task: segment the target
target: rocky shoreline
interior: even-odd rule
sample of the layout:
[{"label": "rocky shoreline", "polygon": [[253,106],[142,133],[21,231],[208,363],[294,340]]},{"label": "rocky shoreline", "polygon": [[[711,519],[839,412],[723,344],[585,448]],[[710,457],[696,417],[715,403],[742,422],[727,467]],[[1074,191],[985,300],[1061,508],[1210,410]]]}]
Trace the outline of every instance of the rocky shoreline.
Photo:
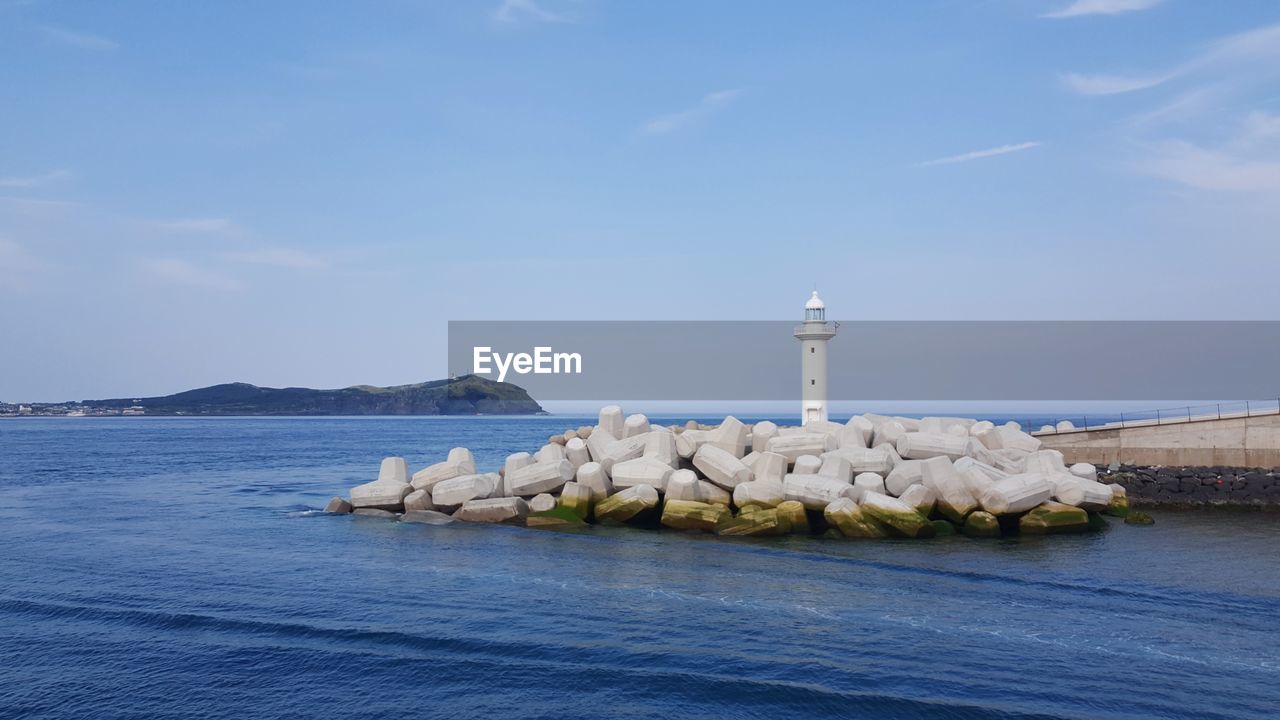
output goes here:
[{"label": "rocky shoreline", "polygon": [[1208,507],[1243,509],[1274,510],[1280,509],[1280,470],[1260,468],[1144,466],[1112,465],[1099,471],[1099,479],[1104,482],[1117,484],[1124,487],[1133,506],[1190,509]]},{"label": "rocky shoreline", "polygon": [[1017,425],[950,417],[911,418],[861,414],[844,423],[816,422],[792,428],[765,421],[749,426],[730,416],[717,425],[658,426],[639,414],[626,416],[618,405],[601,409],[597,425],[581,427],[553,436],[537,452],[513,452],[498,472],[480,473],[468,448],[453,448],[446,459],[411,474],[403,457],[384,458],[376,480],[352,488],[349,499],[334,497],[326,512],[436,524],[458,522],[503,523],[545,528],[571,528],[594,524],[617,524],[741,536],[816,535],[834,538],[929,538],[954,534],[980,538],[1096,531],[1108,526],[1107,516],[1132,524],[1151,524],[1148,514],[1130,511],[1127,483],[1145,491],[1145,474],[1103,473],[1125,482],[1101,482],[1095,467],[1081,462],[1066,468],[1061,452],[1046,449]]}]

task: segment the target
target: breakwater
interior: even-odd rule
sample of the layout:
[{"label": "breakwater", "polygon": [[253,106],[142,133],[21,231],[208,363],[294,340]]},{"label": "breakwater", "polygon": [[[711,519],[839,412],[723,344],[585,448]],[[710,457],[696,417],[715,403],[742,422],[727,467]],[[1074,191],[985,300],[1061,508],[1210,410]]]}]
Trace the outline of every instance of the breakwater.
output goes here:
[{"label": "breakwater", "polygon": [[1215,466],[1209,467],[1191,467],[1115,465],[1099,471],[1099,481],[1117,484],[1124,488],[1132,504],[1140,506],[1193,507],[1216,506],[1268,509],[1280,509],[1280,472],[1274,469]]},{"label": "breakwater", "polygon": [[1061,452],[1047,448],[1013,422],[1002,425],[966,418],[939,417],[915,418],[860,415],[843,424],[823,421],[792,428],[765,421],[749,426],[730,416],[715,425],[658,426],[642,414],[625,415],[619,406],[608,406],[600,411],[597,425],[565,430],[534,452],[513,452],[498,472],[479,473],[471,450],[457,446],[442,460],[411,474],[403,457],[384,458],[377,479],[351,488],[350,498],[333,497],[326,511],[438,524],[459,521],[518,524],[534,527],[571,527],[591,523],[617,523],[739,536],[811,534],[835,538],[923,538],[959,534],[976,537],[1084,532],[1106,527],[1105,514],[1133,523],[1150,523],[1149,515],[1129,512],[1126,487],[1100,482],[1096,467],[1081,462],[1067,467]]}]

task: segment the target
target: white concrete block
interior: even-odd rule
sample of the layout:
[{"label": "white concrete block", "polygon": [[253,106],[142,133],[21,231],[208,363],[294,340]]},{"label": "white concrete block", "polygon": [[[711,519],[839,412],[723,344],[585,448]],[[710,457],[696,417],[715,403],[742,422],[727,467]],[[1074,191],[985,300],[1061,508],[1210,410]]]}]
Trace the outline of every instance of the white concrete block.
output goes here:
[{"label": "white concrete block", "polygon": [[557,462],[538,462],[514,471],[507,479],[506,485],[512,495],[523,497],[531,497],[538,494],[556,492],[567,482],[575,478],[575,470],[569,460],[561,460]]},{"label": "white concrete block", "polygon": [[641,457],[645,448],[646,436],[634,436],[611,442],[604,450],[602,456],[597,461],[612,475],[612,469],[615,464],[635,459]]},{"label": "white concrete block", "polygon": [[838,450],[823,454],[822,459],[822,464],[819,468],[817,474],[822,476],[829,477],[848,483],[852,482],[853,474],[852,466],[848,458],[837,454]]},{"label": "white concrete block", "polygon": [[1019,450],[1029,453],[1039,450],[1042,444],[1040,440],[1024,432],[1015,423],[1007,424],[993,428],[978,435],[978,439],[988,448],[992,450],[1013,449]]},{"label": "white concrete block", "polygon": [[739,484],[751,480],[751,471],[736,457],[727,451],[715,445],[707,444],[699,448],[693,458],[692,463],[709,481],[730,491]]},{"label": "white concrete block", "polygon": [[403,501],[413,490],[412,486],[407,483],[391,481],[375,481],[353,487],[350,494],[350,504],[355,509],[365,508],[386,510],[396,512],[403,510]]},{"label": "white concrete block", "polygon": [[555,508],[557,504],[556,497],[548,493],[541,493],[528,500],[528,508],[530,512],[546,512]]},{"label": "white concrete block", "polygon": [[780,484],[787,471],[788,464],[786,458],[778,453],[764,452],[758,455],[751,467],[753,479],[757,481],[768,481],[775,482]]},{"label": "white concrete block", "polygon": [[901,501],[914,508],[923,516],[927,518],[934,508],[936,503],[936,493],[931,489],[919,484],[912,484],[898,497]]},{"label": "white concrete block", "polygon": [[608,433],[613,439],[620,439],[624,437],[625,429],[625,420],[622,408],[616,405],[610,405],[601,409],[599,413],[597,430],[602,429]]},{"label": "white concrete block", "polygon": [[899,422],[891,420],[877,426],[874,431],[870,444],[874,446],[886,443],[892,444],[896,446],[897,441],[907,432],[906,428]]},{"label": "white concrete block", "polygon": [[818,456],[810,455],[801,455],[795,461],[793,471],[794,474],[817,474],[822,464],[822,460]]},{"label": "white concrete block", "polygon": [[450,450],[446,460],[429,466],[419,471],[412,476],[411,483],[415,490],[430,490],[440,481],[452,478],[476,473],[476,467],[474,459],[470,450],[464,447],[458,447]]},{"label": "white concrete block", "polygon": [[893,496],[901,497],[911,486],[921,484],[923,479],[922,468],[923,460],[905,460],[895,465],[885,478],[886,491]]},{"label": "white concrete block", "polygon": [[969,429],[969,436],[976,437],[982,433],[995,427],[994,423],[986,420],[982,420],[974,423]]},{"label": "white concrete block", "polygon": [[767,480],[754,480],[737,485],[733,491],[732,498],[735,505],[740,508],[748,504],[755,504],[767,508],[775,507],[786,499],[781,481]]},{"label": "white concrete block", "polygon": [[377,482],[408,484],[410,480],[407,463],[405,459],[401,457],[390,457],[382,459]]},{"label": "white concrete block", "polygon": [[431,488],[432,503],[439,509],[446,511],[458,508],[467,501],[488,498],[494,490],[494,477],[490,475],[470,474],[441,481]]},{"label": "white concrete block", "polygon": [[951,460],[945,456],[936,456],[922,462],[922,484],[934,491],[937,497],[937,510],[954,522],[961,522],[967,514],[977,507],[978,503],[959,474],[955,469]]},{"label": "white concrete block", "polygon": [[602,462],[608,447],[617,441],[617,437],[613,435],[602,427],[597,427],[588,437],[586,442],[590,455],[592,461],[598,462]]},{"label": "white concrete block", "polygon": [[585,464],[591,461],[591,457],[585,441],[578,437],[568,440],[565,446],[565,458],[574,466],[575,470]]},{"label": "white concrete block", "polygon": [[1056,431],[1061,432],[1073,431],[1075,428],[1074,424],[1069,420],[1062,420],[1057,422],[1055,427]]},{"label": "white concrete block", "polygon": [[524,499],[516,497],[507,498],[470,500],[463,503],[452,517],[467,522],[492,523],[503,523],[523,525],[530,510],[529,506]]},{"label": "white concrete block", "polygon": [[534,456],[534,463],[552,463],[567,459],[565,446],[553,443],[549,443],[540,448]]},{"label": "white concrete block", "polygon": [[1053,490],[1053,496],[1058,502],[1092,511],[1099,511],[1107,508],[1111,501],[1113,492],[1109,486],[1096,481],[1077,477],[1067,473],[1056,473],[1046,477]]},{"label": "white concrete block", "polygon": [[757,423],[752,427],[751,436],[751,449],[756,452],[763,452],[767,450],[767,444],[770,439],[778,434],[778,428],[776,424],[770,421],[762,421]]},{"label": "white concrete block", "polygon": [[1008,473],[969,457],[964,457],[954,461],[953,466],[971,493],[976,498],[980,498],[982,493],[997,480],[1007,477]]},{"label": "white concrete block", "polygon": [[802,455],[809,455],[820,456],[825,452],[836,449],[836,443],[830,435],[819,433],[809,433],[805,432],[792,435],[780,435],[770,439],[766,447],[767,451],[781,454],[793,463]]},{"label": "white concrete block", "polygon": [[578,484],[590,490],[594,501],[599,502],[615,492],[610,477],[600,464],[594,461],[586,463],[577,470],[575,479]]},{"label": "white concrete block", "polygon": [[625,438],[646,434],[651,430],[648,418],[642,414],[633,414],[625,418],[624,423],[624,429],[622,437]]},{"label": "white concrete block", "polygon": [[894,456],[885,448],[861,448],[847,447],[830,451],[822,455],[824,459],[831,456],[839,456],[849,461],[851,473],[872,472],[885,476],[891,471],[896,463]]},{"label": "white concrete block", "polygon": [[784,499],[798,501],[808,510],[823,510],[830,503],[841,498],[854,499],[855,488],[850,484],[815,474],[798,475],[793,473],[785,476],[783,481]]},{"label": "white concrete block", "polygon": [[656,459],[645,457],[639,457],[617,463],[613,467],[610,474],[614,486],[616,490],[643,485],[649,486],[660,492],[665,492],[667,483],[674,471],[670,465]]},{"label": "white concrete block", "polygon": [[737,458],[743,457],[749,448],[748,437],[751,431],[744,423],[732,416],[727,416],[716,430],[712,431],[711,444],[724,450]]},{"label": "white concrete block", "polygon": [[854,497],[855,501],[861,503],[866,493],[871,492],[885,494],[885,483],[883,478],[879,474],[866,472],[857,475],[853,480],[852,485],[855,491]]},{"label": "white concrete block", "polygon": [[680,458],[676,445],[676,436],[670,432],[660,430],[650,432],[644,435],[644,445],[642,451],[642,456],[662,462],[673,468],[679,467]]},{"label": "white concrete block", "polygon": [[896,446],[899,454],[905,459],[927,459],[935,457],[946,457],[951,460],[964,457],[968,438],[949,434],[918,432],[908,432],[898,439]]},{"label": "white concrete block", "polygon": [[995,482],[984,492],[980,499],[982,510],[995,515],[1015,514],[1025,512],[1050,499],[1053,489],[1045,477],[1035,473],[1025,473],[1010,476]]},{"label": "white concrete block", "polygon": [[1026,458],[1024,464],[1024,472],[1031,473],[1038,473],[1047,477],[1057,474],[1067,474],[1063,455],[1059,450],[1047,449],[1030,453]]},{"label": "white concrete block", "polygon": [[1089,463],[1075,463],[1068,468],[1068,472],[1075,476],[1083,479],[1097,481],[1098,477],[1096,467]]},{"label": "white concrete block", "polygon": [[429,490],[414,490],[405,497],[403,503],[405,512],[422,511],[427,511],[436,510],[431,498]]}]

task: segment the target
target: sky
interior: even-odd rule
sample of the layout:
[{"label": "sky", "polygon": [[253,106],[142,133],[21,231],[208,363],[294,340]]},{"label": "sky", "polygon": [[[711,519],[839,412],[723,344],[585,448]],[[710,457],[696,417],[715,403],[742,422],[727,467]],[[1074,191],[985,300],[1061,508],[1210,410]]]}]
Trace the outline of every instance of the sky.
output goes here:
[{"label": "sky", "polygon": [[227,381],[317,387],[418,382],[445,376],[448,320],[791,319],[816,286],[834,319],[1280,319],[1280,6],[1270,0],[921,0],[914,2],[829,2],[534,0],[184,3],[0,0],[0,399],[17,402],[156,395]]}]

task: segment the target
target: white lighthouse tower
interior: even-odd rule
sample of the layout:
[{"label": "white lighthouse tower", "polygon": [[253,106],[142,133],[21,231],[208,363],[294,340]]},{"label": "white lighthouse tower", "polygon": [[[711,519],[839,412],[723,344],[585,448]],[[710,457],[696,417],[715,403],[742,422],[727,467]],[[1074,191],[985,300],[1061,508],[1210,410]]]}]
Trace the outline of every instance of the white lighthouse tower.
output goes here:
[{"label": "white lighthouse tower", "polygon": [[796,327],[793,334],[801,342],[802,354],[802,424],[828,420],[827,397],[827,341],[836,335],[838,324],[825,320],[825,305],[815,290],[805,305],[805,322]]}]

